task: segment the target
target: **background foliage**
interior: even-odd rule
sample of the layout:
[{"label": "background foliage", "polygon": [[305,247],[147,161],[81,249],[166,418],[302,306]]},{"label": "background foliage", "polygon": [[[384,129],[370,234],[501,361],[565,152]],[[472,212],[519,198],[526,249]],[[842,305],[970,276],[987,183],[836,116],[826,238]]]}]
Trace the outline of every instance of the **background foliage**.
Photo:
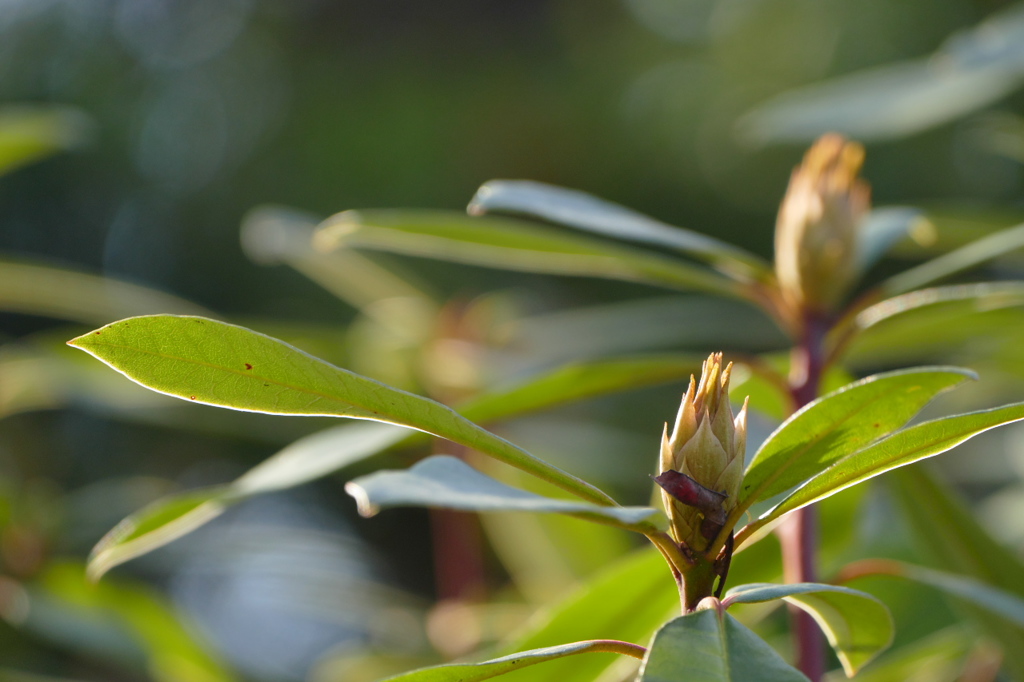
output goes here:
[{"label": "background foliage", "polygon": [[[461,210],[482,182],[496,177],[533,179],[581,189],[769,256],[775,212],[789,173],[809,139],[833,126],[865,140],[875,203],[923,206],[936,229],[930,242],[901,244],[896,259],[917,260],[1019,221],[1024,141],[1020,100],[1022,9],[1013,3],[952,1],[672,0],[386,3],[215,1],[12,1],[0,8],[0,138],[11,170],[0,182],[0,300],[5,345],[0,350],[1,668],[82,679],[283,679],[360,679],[457,654],[510,633],[540,604],[606,566],[629,548],[621,535],[555,521],[531,530],[500,516],[484,519],[490,547],[477,555],[487,607],[459,592],[466,583],[433,568],[426,513],[401,510],[358,523],[343,480],[393,462],[386,457],[344,475],[235,507],[201,531],[107,577],[102,600],[82,588],[76,571],[93,544],[124,515],[168,492],[226,483],[291,441],[327,423],[207,410],[146,393],[58,347],[68,337],[132,313],[209,311],[279,337],[346,367],[451,401],[564,362],[631,352],[769,351],[786,343],[742,306],[620,282],[522,275],[399,257],[377,258],[361,288],[281,234],[253,229],[240,247],[239,226],[257,204],[281,204],[310,213],[289,218],[298,235],[306,223],[345,209],[397,206]],[[502,433],[570,470],[585,452],[587,472],[620,499],[646,504],[661,425],[673,415],[681,382],[584,403],[507,424]],[[892,340],[916,340],[915,352],[975,368],[984,381],[954,393],[937,409],[986,407],[1022,396],[1018,297],[963,326],[940,314],[887,328],[852,350],[851,368],[862,374],[899,365]],[[933,482],[902,473],[892,484],[925,497],[903,516],[881,486],[835,502],[828,526],[825,567],[868,554],[920,560],[910,530],[961,512],[949,509],[923,514]],[[1024,544],[1020,431],[1009,429],[938,465],[1012,555]],[[940,680],[988,653],[942,645],[957,618],[935,594],[876,580],[868,586],[894,608],[898,656],[926,650]],[[42,263],[112,277],[177,297],[28,266]],[[983,273],[987,279],[1019,277],[1020,258],[1010,255]],[[908,264],[889,260],[868,275],[875,282]],[[763,635],[784,628],[778,614],[763,617]],[[541,632],[528,647],[566,641]],[[768,434],[772,409],[766,403],[759,433]],[[853,101],[862,107],[854,123],[842,117]],[[528,545],[537,565],[516,561]],[[381,291],[408,294],[398,307]],[[852,73],[857,78],[801,90]],[[462,597],[430,608],[434,597]]]}]

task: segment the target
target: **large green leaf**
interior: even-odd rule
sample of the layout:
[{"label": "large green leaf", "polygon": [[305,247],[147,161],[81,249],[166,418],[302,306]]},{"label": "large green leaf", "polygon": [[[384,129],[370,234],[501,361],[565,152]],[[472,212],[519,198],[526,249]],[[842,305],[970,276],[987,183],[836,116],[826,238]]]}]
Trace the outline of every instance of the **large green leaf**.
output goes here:
[{"label": "large green leaf", "polygon": [[478,663],[449,664],[416,670],[388,678],[380,682],[477,682],[495,677],[540,663],[583,653],[605,652],[642,658],[644,649],[636,645],[613,640],[591,640],[525,651]]},{"label": "large green leaf", "polygon": [[67,107],[7,106],[0,110],[0,175],[63,150],[73,149],[81,146],[91,138],[92,122],[83,112]]},{"label": "large green leaf", "polygon": [[889,471],[944,452],[989,429],[1024,419],[1024,403],[1016,403],[1003,407],[937,419],[905,429],[836,461],[754,522],[745,527],[737,537],[738,542],[747,541],[756,529],[785,514],[830,496],[844,489]]},{"label": "large green leaf", "polygon": [[745,273],[759,279],[770,273],[770,266],[760,258],[735,246],[700,233],[669,225],[634,211],[583,192],[532,181],[491,180],[480,187],[467,209],[471,215],[480,215],[491,212],[503,212],[527,215],[615,238],[670,248],[702,259],[714,264],[724,272],[735,274]]},{"label": "large green leaf", "polygon": [[732,604],[765,602],[781,598],[809,613],[821,627],[848,676],[852,676],[862,667],[890,645],[894,635],[894,624],[890,613],[886,606],[872,595],[847,588],[831,585],[806,583],[780,585],[772,584],[749,584],[730,589],[722,603],[727,607]]},{"label": "large green leaf", "polygon": [[599,504],[614,505],[614,501],[599,489],[549,464],[467,420],[442,404],[394,388],[325,363],[283,342],[245,328],[200,317],[174,316],[146,316],[119,321],[69,341],[71,345],[85,350],[134,381],[159,392],[195,402],[241,410],[286,415],[351,417],[391,423],[433,434],[477,450]]},{"label": "large green leaf", "polygon": [[636,530],[638,526],[660,512],[652,507],[613,507],[547,497],[509,486],[478,471],[458,458],[440,455],[435,455],[422,460],[409,469],[401,471],[383,470],[353,480],[346,484],[346,491],[357,500],[360,513],[364,516],[372,516],[384,508],[404,506],[422,506],[482,512],[493,511],[519,511],[568,514],[589,520]]},{"label": "large green leaf", "polygon": [[716,610],[702,610],[673,620],[660,629],[651,646],[643,667],[640,682],[789,682],[807,682],[807,678],[784,661],[767,643],[728,614],[719,615]]},{"label": "large green leaf", "polygon": [[572,276],[585,276],[638,282],[673,289],[710,291],[720,295],[744,298],[747,291],[745,286],[708,269],[656,254],[516,220],[495,218],[476,219],[454,212],[398,210],[372,210],[368,211],[348,211],[335,215],[324,222],[316,235],[316,242],[321,249],[328,250],[342,247],[380,250],[509,270]]},{"label": "large green leaf", "polygon": [[846,386],[809,404],[787,420],[768,438],[755,455],[744,476],[738,509],[740,513],[752,504],[775,496],[815,476],[845,457],[901,427],[938,394],[973,376],[969,371],[955,368],[929,367],[875,375]]},{"label": "large green leaf", "polygon": [[[171,542],[218,516],[228,507],[252,496],[310,482],[391,447],[407,446],[426,439],[426,434],[384,423],[358,422],[330,428],[299,439],[248,471],[231,484],[170,495],[127,517],[97,545],[90,560],[90,573],[97,578],[114,566]],[[700,365],[671,357],[658,358],[631,358],[583,363],[561,368],[465,403],[458,412],[476,421],[493,421],[517,416],[570,401],[679,378]]]},{"label": "large green leaf", "polygon": [[[969,576],[1024,599],[1024,565],[1014,553],[993,539],[962,502],[923,467],[907,467],[886,478],[914,532],[914,539],[920,543],[934,564],[945,571]],[[1018,678],[1024,678],[1024,630],[1012,621],[995,615],[990,610],[980,608],[969,601],[959,600],[959,604],[983,630],[1001,644],[1007,664]]]},{"label": "large green leaf", "polygon": [[[859,673],[856,679],[860,682],[954,682],[961,679],[960,674],[964,667],[964,659],[969,653],[977,634],[968,626],[962,623],[934,633],[905,646],[888,652],[873,663],[871,667]],[[826,675],[826,682],[844,682],[846,677],[842,670]]]}]

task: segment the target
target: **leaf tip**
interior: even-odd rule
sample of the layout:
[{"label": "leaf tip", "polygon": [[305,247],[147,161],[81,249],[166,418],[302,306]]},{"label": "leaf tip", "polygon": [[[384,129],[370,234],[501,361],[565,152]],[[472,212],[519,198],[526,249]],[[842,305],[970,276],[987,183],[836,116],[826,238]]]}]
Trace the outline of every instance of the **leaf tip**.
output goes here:
[{"label": "leaf tip", "polygon": [[360,484],[353,482],[348,482],[345,485],[345,492],[355,499],[358,513],[364,518],[368,518],[376,515],[380,510],[378,506],[372,503],[366,490]]}]

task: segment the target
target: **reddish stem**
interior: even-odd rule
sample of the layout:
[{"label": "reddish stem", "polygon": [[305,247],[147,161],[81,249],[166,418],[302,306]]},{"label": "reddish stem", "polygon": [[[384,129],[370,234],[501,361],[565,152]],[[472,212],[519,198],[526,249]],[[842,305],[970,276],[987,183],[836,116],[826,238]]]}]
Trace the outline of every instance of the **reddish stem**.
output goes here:
[{"label": "reddish stem", "polygon": [[[793,350],[791,358],[790,390],[795,408],[800,409],[818,397],[826,362],[824,343],[829,327],[829,319],[809,313],[804,322],[804,329],[800,343]],[[787,583],[817,582],[816,558],[818,543],[818,524],[816,508],[810,506],[793,512],[781,525],[778,531],[782,552],[784,578]],[[798,668],[813,682],[819,682],[825,673],[825,652],[822,632],[812,617],[804,611],[791,607],[790,611]]]}]

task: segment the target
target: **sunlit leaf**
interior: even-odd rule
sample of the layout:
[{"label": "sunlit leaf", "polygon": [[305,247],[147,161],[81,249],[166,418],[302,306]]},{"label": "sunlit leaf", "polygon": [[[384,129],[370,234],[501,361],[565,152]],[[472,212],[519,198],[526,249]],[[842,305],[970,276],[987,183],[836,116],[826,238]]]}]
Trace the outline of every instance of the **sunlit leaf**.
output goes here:
[{"label": "sunlit leaf", "polygon": [[451,664],[422,669],[387,678],[380,682],[475,682],[488,679],[537,664],[578,654],[603,652],[642,657],[643,648],[632,644],[611,640],[592,640],[525,651],[478,663]]},{"label": "sunlit leaf", "polygon": [[550,482],[588,500],[615,505],[607,495],[587,483],[539,459],[469,421],[442,404],[385,385],[328,364],[278,340],[241,327],[199,317],[149,316],[119,321],[70,341],[70,345],[83,349],[145,387],[190,401],[235,409],[283,415],[334,416],[381,421],[423,431],[475,449]]},{"label": "sunlit leaf", "polygon": [[[946,628],[885,654],[874,662],[869,668],[860,672],[856,678],[858,682],[907,682],[914,679],[929,682],[956,682],[964,666],[964,659],[970,650],[974,639],[970,628],[961,625]],[[826,682],[840,682],[847,679],[843,671],[836,671],[825,676]]]},{"label": "sunlit leaf", "polygon": [[954,368],[917,368],[872,376],[849,385],[811,403],[792,416],[769,437],[754,456],[744,476],[740,498],[740,507],[745,508],[753,503],[770,498],[795,486],[826,470],[836,462],[901,427],[938,394],[973,376],[970,371]]},{"label": "sunlit leaf", "polygon": [[[426,439],[426,434],[385,423],[357,422],[330,428],[301,438],[254,467],[227,486],[170,495],[131,515],[105,537],[92,552],[90,572],[96,579],[114,566],[171,542],[218,516],[230,506],[255,495],[300,485],[317,479],[392,447],[407,446]],[[524,415],[536,410],[627,388],[632,388],[677,378],[691,366],[688,361],[667,357],[642,359],[638,358],[581,363],[532,378],[503,390],[483,395],[461,407],[459,412],[475,421],[493,421]]]},{"label": "sunlit leaf", "polygon": [[755,584],[743,585],[729,590],[722,604],[727,607],[732,604],[753,603],[782,599],[808,612],[821,627],[848,675],[852,677],[857,671],[891,644],[894,634],[893,620],[886,606],[876,598],[866,593],[839,586],[807,583],[781,585],[771,584]]},{"label": "sunlit leaf", "polygon": [[770,266],[760,258],[737,247],[700,233],[669,225],[629,209],[583,192],[532,181],[491,180],[480,187],[467,209],[471,215],[480,215],[491,212],[501,212],[528,215],[610,237],[670,248],[704,260],[718,267],[721,271],[735,275],[742,273],[760,280],[770,272]]},{"label": "sunlit leaf", "polygon": [[1024,403],[1017,403],[998,408],[937,419],[910,427],[835,461],[831,466],[796,490],[792,494],[741,531],[737,540],[743,542],[759,527],[785,514],[825,498],[847,488],[891,470],[940,454],[989,429],[1024,419]]},{"label": "sunlit leaf", "polygon": [[770,682],[806,682],[808,678],[784,661],[767,643],[727,613],[720,617],[715,610],[702,610],[673,620],[660,629],[651,646],[643,667],[640,682]]},{"label": "sunlit leaf", "polygon": [[744,298],[749,294],[744,286],[709,269],[649,252],[591,238],[569,234],[556,229],[506,218],[472,218],[460,213],[431,211],[374,210],[344,212],[330,218],[323,223],[316,237],[317,246],[325,250],[344,247],[380,250],[509,270],[560,275],[595,277],[636,282],[673,289],[707,291],[726,296]]},{"label": "sunlit leaf", "polygon": [[569,514],[599,522],[633,529],[659,511],[650,507],[612,507],[546,497],[509,486],[480,472],[456,457],[436,455],[422,460],[408,470],[397,471],[391,470],[378,471],[346,483],[346,491],[357,500],[360,513],[365,516],[375,515],[380,509],[403,506],[422,506],[482,512],[491,511],[515,511]]}]

